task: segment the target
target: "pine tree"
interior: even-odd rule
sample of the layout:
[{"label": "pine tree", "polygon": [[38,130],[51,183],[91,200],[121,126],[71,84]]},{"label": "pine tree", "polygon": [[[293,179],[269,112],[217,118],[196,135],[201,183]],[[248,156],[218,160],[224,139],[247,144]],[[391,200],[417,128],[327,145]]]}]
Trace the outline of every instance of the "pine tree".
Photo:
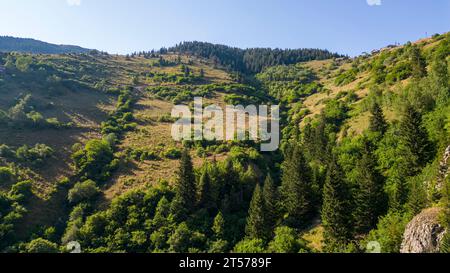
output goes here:
[{"label": "pine tree", "polygon": [[163,196],[158,203],[158,204],[155,211],[155,215],[153,218],[151,225],[153,230],[157,230],[162,227],[166,226],[168,223],[168,219],[170,212],[170,202]]},{"label": "pine tree", "polygon": [[369,130],[373,132],[378,132],[382,135],[384,135],[384,134],[387,130],[388,125],[384,117],[383,111],[379,104],[375,102],[371,110],[371,114],[370,121]]},{"label": "pine tree", "polygon": [[202,175],[200,179],[199,190],[199,199],[198,206],[201,208],[210,209],[214,207],[214,199],[212,194],[211,183],[211,179],[207,170],[205,170]]},{"label": "pine tree", "polygon": [[277,190],[273,180],[269,174],[266,178],[263,189],[264,204],[266,213],[266,233],[268,237],[272,237],[273,232],[277,222],[279,216],[278,209],[278,203]]},{"label": "pine tree", "polygon": [[249,238],[254,239],[266,239],[266,231],[265,227],[266,225],[264,200],[260,185],[257,184],[250,204],[247,221],[246,228],[246,234]]},{"label": "pine tree", "polygon": [[387,199],[384,192],[384,179],[381,174],[377,171],[376,159],[372,156],[373,150],[370,143],[366,139],[364,146],[362,157],[358,163],[356,168],[357,172],[357,187],[355,193],[355,209],[353,213],[355,231],[360,234],[364,234],[368,232],[376,226],[379,217],[385,213],[387,208]]},{"label": "pine tree", "polygon": [[225,239],[225,221],[221,212],[219,212],[215,218],[213,222],[212,230],[214,233],[216,240],[221,240]]},{"label": "pine tree", "polygon": [[193,166],[191,158],[187,150],[185,149],[182,154],[180,166],[178,173],[178,177],[176,185],[176,195],[172,203],[172,207],[171,211],[175,218],[179,221],[186,217],[189,213],[193,212],[196,205],[197,196],[195,176],[193,170]]},{"label": "pine tree", "polygon": [[348,244],[352,234],[350,206],[349,201],[350,199],[348,187],[344,178],[344,174],[337,162],[334,158],[329,165],[326,181],[324,187],[322,213],[321,215],[324,228],[324,237],[327,248],[332,251],[341,250]]},{"label": "pine tree", "polygon": [[403,118],[400,125],[400,140],[403,145],[406,159],[410,167],[409,170],[409,176],[416,175],[424,165],[428,162],[430,155],[432,151],[432,147],[428,139],[428,135],[422,125],[422,115],[409,104],[406,108]]},{"label": "pine tree", "polygon": [[224,167],[223,172],[221,176],[221,186],[219,190],[219,200],[221,200],[221,209],[225,214],[232,210],[240,206],[241,204],[242,191],[239,187],[239,176],[235,170],[233,164],[232,160],[227,160]]},{"label": "pine tree", "polygon": [[288,154],[282,166],[282,184],[283,206],[287,214],[287,222],[294,227],[301,227],[308,221],[312,211],[312,189],[311,172],[305,158],[298,145],[294,145],[294,147],[288,149]]}]

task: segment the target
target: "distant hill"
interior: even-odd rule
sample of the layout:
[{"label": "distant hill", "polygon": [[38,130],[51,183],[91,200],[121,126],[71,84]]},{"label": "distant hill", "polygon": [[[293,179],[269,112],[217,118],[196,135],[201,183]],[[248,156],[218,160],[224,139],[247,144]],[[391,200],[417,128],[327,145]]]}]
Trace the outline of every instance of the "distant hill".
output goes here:
[{"label": "distant hill", "polygon": [[0,36],[0,52],[17,52],[39,54],[53,54],[76,53],[86,53],[91,50],[77,46],[69,45],[59,45],[48,43],[33,39],[23,38],[18,38],[6,36]]},{"label": "distant hill", "polygon": [[168,49],[169,52],[188,54],[210,59],[230,70],[238,71],[246,73],[258,73],[268,67],[278,65],[286,65],[315,60],[322,60],[341,57],[345,56],[320,49],[285,49],[255,48],[243,49],[221,45],[202,42],[194,41],[192,42],[184,42]]}]

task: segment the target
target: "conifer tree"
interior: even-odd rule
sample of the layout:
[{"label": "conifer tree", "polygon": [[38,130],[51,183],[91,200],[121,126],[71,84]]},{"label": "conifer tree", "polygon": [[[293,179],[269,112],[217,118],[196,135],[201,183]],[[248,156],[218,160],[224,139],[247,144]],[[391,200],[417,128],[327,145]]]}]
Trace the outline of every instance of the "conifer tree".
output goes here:
[{"label": "conifer tree", "polygon": [[428,135],[422,125],[422,115],[411,105],[407,105],[403,118],[400,125],[400,138],[404,148],[405,156],[409,166],[409,176],[412,176],[418,173],[423,166],[428,162],[430,155],[432,147],[428,139]]},{"label": "conifer tree", "polygon": [[202,175],[200,179],[199,190],[199,200],[198,205],[200,208],[204,208],[209,209],[214,207],[214,199],[212,194],[211,183],[211,179],[207,170],[205,170]]},{"label": "conifer tree", "polygon": [[220,211],[214,219],[213,223],[212,230],[214,233],[216,240],[221,240],[225,239],[225,221],[223,216],[221,212]]},{"label": "conifer tree", "polygon": [[176,191],[176,195],[172,203],[171,213],[175,216],[175,219],[179,221],[187,217],[187,215],[193,211],[196,205],[197,196],[196,187],[195,176],[193,170],[193,166],[191,158],[188,151],[185,149],[182,154],[175,191]]},{"label": "conifer tree", "polygon": [[412,46],[410,50],[410,60],[412,67],[412,73],[414,78],[421,78],[425,76],[426,76],[427,72],[426,67],[426,62],[424,58],[422,56],[420,50],[417,46]]},{"label": "conifer tree", "polygon": [[250,204],[247,221],[246,228],[246,234],[249,238],[254,239],[266,239],[266,231],[265,227],[266,225],[264,200],[260,185],[257,184]]},{"label": "conifer tree", "polygon": [[282,166],[282,184],[283,206],[287,214],[287,222],[294,227],[299,227],[303,226],[311,214],[312,210],[312,185],[311,172],[305,158],[298,145],[294,145],[292,148],[288,148],[288,152],[285,160]]},{"label": "conifer tree", "polygon": [[321,215],[324,228],[324,237],[327,248],[332,251],[341,250],[348,244],[352,234],[350,206],[349,201],[350,199],[348,187],[344,179],[344,174],[334,157],[329,166],[326,181],[324,187],[322,213]]},{"label": "conifer tree", "polygon": [[240,197],[239,180],[239,176],[235,170],[233,164],[232,160],[227,160],[224,167],[223,172],[221,176],[221,185],[219,191],[219,199],[221,202],[221,208],[224,213],[226,213],[231,210],[239,206]]},{"label": "conifer tree", "polygon": [[376,226],[379,217],[385,213],[387,208],[387,199],[384,192],[384,179],[377,169],[376,160],[372,155],[373,153],[373,149],[368,141],[365,140],[362,158],[358,163],[356,168],[357,172],[357,185],[355,193],[355,208],[353,214],[355,231],[360,234],[364,234],[368,232]]},{"label": "conifer tree", "polygon": [[388,125],[384,117],[383,111],[381,107],[378,103],[374,103],[374,104],[371,110],[371,114],[370,121],[369,130],[373,132],[378,132],[382,135],[384,135],[384,134],[387,130]]},{"label": "conifer tree", "polygon": [[155,217],[154,215],[151,225],[152,223],[152,230],[156,230],[167,225],[168,223],[168,219],[170,212],[170,202],[163,196],[158,203],[158,204],[155,211]]},{"label": "conifer tree", "polygon": [[277,222],[279,214],[278,213],[278,203],[277,190],[273,180],[269,174],[266,178],[263,188],[263,193],[265,209],[266,213],[265,218],[266,216],[266,232],[267,236],[272,237],[273,232]]}]

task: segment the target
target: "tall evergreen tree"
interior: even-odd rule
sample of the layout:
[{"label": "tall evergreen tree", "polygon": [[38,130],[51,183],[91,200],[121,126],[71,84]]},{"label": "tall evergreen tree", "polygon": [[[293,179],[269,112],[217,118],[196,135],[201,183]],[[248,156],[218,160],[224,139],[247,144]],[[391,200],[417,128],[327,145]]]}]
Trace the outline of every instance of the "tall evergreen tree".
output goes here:
[{"label": "tall evergreen tree", "polygon": [[373,132],[379,132],[382,136],[387,130],[388,125],[387,123],[384,116],[383,111],[381,107],[378,103],[374,103],[373,107],[371,109],[371,115],[370,119],[369,130]]},{"label": "tall evergreen tree", "polygon": [[421,78],[425,76],[426,76],[427,72],[426,67],[426,62],[422,55],[421,54],[420,49],[416,46],[412,46],[410,49],[410,60],[412,68],[412,71],[413,77],[417,78]]},{"label": "tall evergreen tree", "polygon": [[387,209],[387,199],[384,190],[384,177],[377,171],[376,159],[372,156],[373,150],[370,143],[366,140],[365,141],[361,159],[358,163],[356,168],[357,172],[357,182],[358,182],[355,193],[355,208],[353,213],[355,233],[363,234],[367,233],[376,226],[379,217],[385,213]]},{"label": "tall evergreen tree", "polygon": [[192,161],[190,156],[188,150],[185,149],[182,154],[175,191],[176,191],[176,195],[172,203],[172,207],[171,211],[172,213],[178,221],[186,217],[189,213],[193,212],[196,205],[197,196],[195,176],[194,174]]},{"label": "tall evergreen tree", "polygon": [[272,237],[273,232],[278,220],[279,215],[278,210],[278,201],[277,190],[273,180],[269,174],[266,178],[263,188],[263,192],[264,202],[266,213],[266,234],[270,237]]},{"label": "tall evergreen tree", "polygon": [[344,179],[344,174],[336,159],[333,159],[329,166],[326,181],[324,187],[322,213],[321,215],[324,228],[324,237],[327,248],[332,251],[341,250],[349,243],[352,234],[350,206],[349,202],[350,198],[348,187],[346,182]]},{"label": "tall evergreen tree", "polygon": [[266,230],[265,207],[264,200],[261,188],[259,184],[257,184],[250,204],[247,221],[246,228],[246,234],[249,238],[254,239],[266,239]]},{"label": "tall evergreen tree", "polygon": [[431,144],[428,139],[428,135],[422,125],[422,115],[411,105],[407,105],[404,115],[400,125],[400,139],[404,149],[405,156],[409,166],[409,176],[412,176],[418,173],[423,166],[427,163],[432,152],[432,148]]},{"label": "tall evergreen tree", "polygon": [[214,219],[213,223],[212,230],[214,233],[216,240],[221,240],[225,239],[225,221],[223,216],[221,212],[220,211]]},{"label": "tall evergreen tree", "polygon": [[288,151],[285,160],[282,165],[282,186],[283,206],[287,214],[287,222],[294,227],[300,227],[306,224],[310,217],[313,209],[312,202],[312,186],[311,171],[301,150],[298,145],[293,145],[293,147],[287,149]]},{"label": "tall evergreen tree", "polygon": [[242,201],[242,192],[239,186],[239,176],[235,170],[233,164],[232,160],[227,160],[224,167],[223,172],[221,176],[221,185],[219,191],[219,201],[221,201],[221,208],[224,213],[226,213],[240,206]]}]

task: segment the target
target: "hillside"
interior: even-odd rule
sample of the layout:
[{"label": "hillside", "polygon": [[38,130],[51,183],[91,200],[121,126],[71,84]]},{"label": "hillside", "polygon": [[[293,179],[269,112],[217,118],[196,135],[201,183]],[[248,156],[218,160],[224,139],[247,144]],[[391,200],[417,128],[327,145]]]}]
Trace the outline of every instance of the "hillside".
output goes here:
[{"label": "hillside", "polygon": [[[448,178],[439,176],[441,156],[450,144],[450,91],[449,86],[450,34],[443,34],[401,46],[384,48],[369,55],[349,58],[323,50],[301,50],[241,49],[196,42],[183,44],[156,52],[143,52],[122,56],[87,51],[62,55],[33,55],[22,53],[0,53],[0,158],[0,250],[11,252],[33,252],[37,246],[47,252],[58,251],[68,242],[76,239],[87,252],[365,252],[368,240],[380,242],[383,252],[399,252],[406,224],[424,209],[448,206],[448,193],[444,191]],[[174,104],[191,105],[195,96],[202,96],[207,105],[280,103],[282,138],[280,151],[260,153],[258,141],[193,141],[175,142],[171,136],[171,126],[174,121],[170,114]],[[448,215],[443,209],[441,225],[447,225]]]},{"label": "hillside", "polygon": [[78,46],[68,45],[59,45],[48,43],[33,39],[19,38],[12,37],[6,36],[0,36],[0,52],[17,52],[39,54],[49,54],[82,53],[86,53],[91,50],[84,48]]}]

